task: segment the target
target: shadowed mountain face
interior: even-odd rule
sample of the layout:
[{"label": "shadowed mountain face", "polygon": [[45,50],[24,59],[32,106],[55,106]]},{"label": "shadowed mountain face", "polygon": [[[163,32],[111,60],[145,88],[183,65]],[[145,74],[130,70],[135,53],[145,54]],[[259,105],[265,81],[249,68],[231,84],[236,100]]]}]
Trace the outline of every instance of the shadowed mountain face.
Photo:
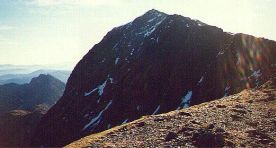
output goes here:
[{"label": "shadowed mountain face", "polygon": [[65,84],[59,80],[49,75],[40,75],[37,77],[32,79],[30,83],[21,85],[17,84],[10,84],[0,85],[0,114],[6,112],[17,109],[29,110],[33,110],[35,106],[40,104],[44,104],[50,107],[55,104],[56,101],[61,97],[65,87]]},{"label": "shadowed mountain face", "polygon": [[261,85],[271,74],[270,67],[275,66],[276,54],[276,43],[272,41],[242,34],[233,35],[225,32],[221,29],[189,18],[177,15],[168,15],[155,10],[150,10],[144,15],[125,25],[113,29],[105,36],[101,42],[93,47],[76,66],[69,79],[63,96],[43,118],[38,127],[32,145],[36,146],[62,146],[85,135],[102,131],[117,125],[134,120],[144,115],[158,114],[182,108],[223,97],[240,91],[248,87],[255,87]]}]

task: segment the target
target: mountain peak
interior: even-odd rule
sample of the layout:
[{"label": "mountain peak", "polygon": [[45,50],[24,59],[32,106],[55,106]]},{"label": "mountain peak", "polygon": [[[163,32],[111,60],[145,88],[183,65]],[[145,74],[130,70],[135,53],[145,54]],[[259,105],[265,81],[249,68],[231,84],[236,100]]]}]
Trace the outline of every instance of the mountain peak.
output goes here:
[{"label": "mountain peak", "polygon": [[164,14],[166,14],[160,11],[155,9],[152,9],[146,12],[146,14],[160,13]]},{"label": "mountain peak", "polygon": [[40,74],[38,77],[32,78],[31,82],[29,84],[32,86],[39,86],[46,83],[49,84],[55,84],[60,86],[61,84],[62,86],[65,85],[63,82],[49,74]]},{"label": "mountain peak", "polygon": [[38,80],[43,81],[44,80],[57,79],[49,74],[40,74],[39,76],[32,79],[31,82],[32,83],[34,81]]},{"label": "mountain peak", "polygon": [[[276,54],[272,49],[275,49],[276,45],[267,48],[272,54],[267,56],[263,51],[265,47],[260,45],[270,45],[263,40],[261,44],[254,42],[253,47],[249,46],[250,42],[246,40],[233,40],[233,36],[226,33],[221,29],[216,27],[202,24],[195,20],[177,15],[169,15],[153,9],[143,15],[135,19],[131,22],[122,26],[115,28],[106,35],[103,40],[92,48],[83,58],[74,69],[68,81],[64,94],[57,104],[45,115],[38,127],[32,143],[33,146],[62,146],[76,139],[92,133],[97,133],[118,125],[135,120],[144,115],[158,114],[187,107],[226,96],[237,92],[251,85],[246,82],[252,82],[252,88],[264,82],[261,78],[267,74],[262,72],[269,71],[269,68],[263,70],[259,67],[270,64]],[[250,52],[264,54],[259,57],[267,57],[263,63],[252,63],[253,66],[236,67],[241,64],[239,59],[253,58],[249,61],[255,61],[255,57],[250,56]],[[239,68],[243,69],[245,75],[241,77],[241,73]],[[254,66],[254,73],[250,68]]]},{"label": "mountain peak", "polygon": [[142,16],[146,16],[144,15],[148,16],[146,15],[155,16],[165,16],[169,15],[165,13],[157,10],[156,9],[152,9],[148,11]]}]

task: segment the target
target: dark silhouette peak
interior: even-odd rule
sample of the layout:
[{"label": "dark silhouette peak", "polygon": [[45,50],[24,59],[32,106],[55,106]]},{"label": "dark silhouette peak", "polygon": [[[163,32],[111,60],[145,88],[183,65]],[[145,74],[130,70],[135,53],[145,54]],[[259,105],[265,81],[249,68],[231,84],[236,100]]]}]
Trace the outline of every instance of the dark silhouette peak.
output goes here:
[{"label": "dark silhouette peak", "polygon": [[32,79],[30,83],[31,84],[35,82],[42,82],[43,83],[50,80],[53,81],[61,81],[57,79],[49,74],[40,74],[39,76]]},{"label": "dark silhouette peak", "polygon": [[53,77],[51,75],[47,74],[41,74],[37,77],[40,78]]}]

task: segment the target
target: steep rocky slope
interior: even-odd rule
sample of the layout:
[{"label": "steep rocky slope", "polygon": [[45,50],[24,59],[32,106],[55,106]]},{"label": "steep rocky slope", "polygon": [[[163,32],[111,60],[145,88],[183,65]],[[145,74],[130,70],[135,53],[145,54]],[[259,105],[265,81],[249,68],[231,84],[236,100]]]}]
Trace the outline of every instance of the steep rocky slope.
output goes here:
[{"label": "steep rocky slope", "polygon": [[106,131],[83,138],[65,147],[150,147],[224,147],[276,147],[276,77],[274,81],[270,81],[256,90],[245,90],[240,93],[214,101],[201,104],[185,109],[174,111],[164,114],[149,116],[145,116],[140,119]]},{"label": "steep rocky slope", "polygon": [[230,34],[217,27],[208,25],[199,21],[177,15],[169,15],[155,10],[151,10],[127,24],[113,29],[97,44],[87,53],[74,69],[69,79],[63,96],[57,103],[43,118],[37,129],[32,146],[61,146],[89,134],[99,132],[120,124],[137,119],[144,115],[157,114],[183,108],[223,97],[240,91],[246,88],[253,88],[260,85],[267,80],[271,73],[270,67],[276,63],[276,42],[243,34]]}]

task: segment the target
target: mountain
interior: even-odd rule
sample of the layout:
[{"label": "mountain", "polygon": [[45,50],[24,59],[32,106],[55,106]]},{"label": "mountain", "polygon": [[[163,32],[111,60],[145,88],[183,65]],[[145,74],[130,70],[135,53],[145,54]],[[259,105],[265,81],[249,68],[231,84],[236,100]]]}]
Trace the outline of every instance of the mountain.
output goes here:
[{"label": "mountain", "polygon": [[3,147],[27,147],[30,142],[35,130],[36,126],[39,122],[42,116],[48,111],[49,107],[46,105],[38,105],[34,107],[34,110],[13,110],[0,115],[0,135],[1,133],[0,140],[0,146]]},{"label": "mountain", "polygon": [[129,23],[113,29],[81,59],[74,69],[67,83],[65,91],[60,100],[48,111],[39,124],[32,142],[32,146],[63,146],[75,140],[90,134],[106,130],[110,128],[139,118],[144,115],[158,114],[184,108],[213,100],[239,92],[246,88],[256,88],[265,82],[271,74],[271,69],[276,63],[276,42],[262,38],[258,38],[244,34],[233,34],[225,32],[220,28],[208,25],[202,22],[178,15],[169,15],[155,10],[151,10]]},{"label": "mountain", "polygon": [[274,81],[270,81],[260,88],[256,90],[249,89],[237,94],[214,101],[194,106],[186,109],[174,111],[164,114],[149,116],[145,116],[138,120],[108,130],[98,134],[90,135],[75,142],[65,147],[110,147],[108,148],[117,147],[115,148],[124,147],[272,147],[276,147],[275,123],[276,123],[275,117],[276,115],[275,109],[276,103],[276,78]]},{"label": "mountain", "polygon": [[47,69],[49,70],[44,69],[46,70],[37,70],[33,72],[26,74],[9,74],[1,75],[0,78],[0,84],[6,84],[10,83],[23,84],[28,83],[30,82],[32,78],[37,77],[41,74],[47,74],[51,75],[65,83],[66,83],[71,73],[71,71],[61,70],[55,70]]},{"label": "mountain", "polygon": [[27,147],[32,139],[35,129],[41,118],[48,111],[51,106],[55,104],[57,100],[61,97],[63,92],[65,88],[65,84],[59,80],[50,75],[41,74],[37,77],[33,78],[30,83],[21,85],[17,84],[10,84],[0,85],[0,147]]},{"label": "mountain", "polygon": [[35,106],[40,104],[44,104],[50,107],[55,104],[57,100],[61,97],[65,88],[65,84],[59,80],[49,75],[44,75],[42,74],[37,77],[33,78],[30,83],[26,84],[18,85],[20,84],[10,84],[0,85],[0,114],[11,111],[12,110],[19,110],[17,109],[26,110],[33,110]]}]

